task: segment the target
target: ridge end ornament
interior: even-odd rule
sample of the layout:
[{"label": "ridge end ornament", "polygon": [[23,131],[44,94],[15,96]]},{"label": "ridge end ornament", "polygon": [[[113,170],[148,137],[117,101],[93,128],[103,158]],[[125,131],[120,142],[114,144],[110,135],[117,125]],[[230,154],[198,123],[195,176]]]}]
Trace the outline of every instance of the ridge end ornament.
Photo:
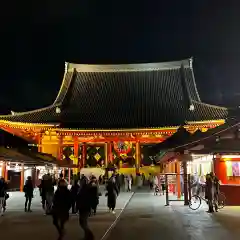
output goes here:
[{"label": "ridge end ornament", "polygon": [[192,56],[189,60],[189,65],[190,69],[193,69],[193,58]]},{"label": "ridge end ornament", "polygon": [[68,64],[68,62],[65,62],[65,73],[69,72],[68,71],[69,62]]}]

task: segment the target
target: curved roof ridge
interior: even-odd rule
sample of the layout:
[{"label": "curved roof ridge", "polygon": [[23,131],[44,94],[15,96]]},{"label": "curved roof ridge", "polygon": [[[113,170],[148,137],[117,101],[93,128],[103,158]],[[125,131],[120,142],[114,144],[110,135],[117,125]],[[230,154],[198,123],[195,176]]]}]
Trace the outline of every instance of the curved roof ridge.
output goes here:
[{"label": "curved roof ridge", "polygon": [[10,117],[21,116],[25,115],[30,114],[41,112],[52,108],[58,107],[62,104],[55,104],[57,105],[51,104],[53,105],[50,105],[46,107],[41,108],[28,111],[20,112],[14,112],[13,110],[14,114],[12,114],[0,115],[0,121],[3,118]]},{"label": "curved roof ridge", "polygon": [[[56,98],[53,104],[49,105],[45,107],[32,110],[28,111],[19,112],[11,111],[15,114],[12,114],[0,115],[0,119],[3,118],[10,118],[14,116],[21,116],[29,114],[32,114],[40,112],[51,109],[51,108],[60,107],[65,98],[72,80],[73,74],[73,72],[67,73],[69,72],[65,72],[63,81],[62,82],[60,89]],[[68,76],[70,77],[67,77]]]},{"label": "curved roof ridge", "polygon": [[64,76],[60,89],[56,98],[52,105],[62,104],[62,103],[64,100],[70,86],[72,80],[73,74],[73,72],[66,72],[65,71]]},{"label": "curved roof ridge", "polygon": [[201,101],[201,99],[198,91],[196,82],[194,72],[193,65],[192,67],[193,62],[193,58],[190,58],[189,62],[190,60],[190,66],[192,77],[192,81],[194,89],[195,92],[197,96],[197,99],[200,103]]},{"label": "curved roof ridge", "polygon": [[77,72],[127,72],[148,71],[154,71],[161,70],[176,69],[181,68],[181,66],[188,68],[190,68],[190,59],[186,59],[184,60],[168,62],[152,63],[147,63],[127,64],[106,65],[77,64],[73,63],[68,63],[68,71],[72,72],[75,68]]},{"label": "curved roof ridge", "polygon": [[200,101],[192,100],[193,105],[194,103],[203,105],[207,107],[211,107],[217,109],[226,110],[227,112],[228,108],[220,106],[210,104],[206,103]]}]

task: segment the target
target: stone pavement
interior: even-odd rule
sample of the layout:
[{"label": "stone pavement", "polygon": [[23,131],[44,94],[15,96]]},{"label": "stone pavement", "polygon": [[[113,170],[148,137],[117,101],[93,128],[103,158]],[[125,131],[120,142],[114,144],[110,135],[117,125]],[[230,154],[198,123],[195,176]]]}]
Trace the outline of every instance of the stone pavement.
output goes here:
[{"label": "stone pavement", "polygon": [[[23,211],[24,201],[24,197],[23,193],[16,192],[11,194],[10,198],[7,203],[7,211],[3,217],[0,217],[0,233],[1,239],[15,240],[16,239],[32,239],[36,240],[49,239],[57,239],[57,232],[52,224],[52,220],[51,216],[45,216],[41,208],[40,201],[40,197],[38,196],[35,197],[33,203],[33,213],[26,213]],[[117,201],[117,209],[115,215],[107,212],[106,202],[106,198],[103,192],[103,196],[100,197],[100,202],[99,209],[97,215],[90,218],[89,224],[94,233],[96,240],[100,240],[113,223],[118,217],[130,199],[133,193],[121,193]],[[65,239],[68,240],[80,239],[83,235],[81,230],[78,224],[78,215],[71,215],[70,220],[67,225],[66,228],[67,233]]]},{"label": "stone pavement", "polygon": [[[132,198],[130,193],[121,193],[117,202],[117,214],[113,215],[106,212],[106,197],[103,195],[100,200],[99,212],[97,216],[90,218],[90,226],[94,232],[96,240],[127,240],[138,239],[157,240],[161,239],[176,240],[240,240],[240,207],[226,207],[217,213],[211,214],[206,213],[206,206],[201,207],[198,211],[194,211],[183,205],[183,202],[172,202],[170,206],[165,207],[165,198],[162,196],[154,196],[152,192],[142,191],[134,194]],[[39,196],[36,196],[33,203],[33,213],[23,213],[23,208],[24,198],[22,193],[12,193],[13,196],[8,200],[8,211],[4,217],[0,217],[0,233],[2,238],[6,237],[10,240],[18,238],[41,240],[45,238],[51,239],[55,239],[57,235],[52,223],[51,217],[42,215]],[[71,240],[78,239],[82,236],[82,232],[78,224],[78,218],[74,214],[67,225],[67,231],[66,240]],[[123,210],[127,202],[129,202],[125,209]]]},{"label": "stone pavement", "polygon": [[174,240],[227,240],[225,239],[231,240],[240,239],[240,208],[236,208],[226,207],[218,213],[212,214],[206,213],[206,208],[204,207],[196,211],[194,211],[185,206],[181,203],[174,202],[169,206],[165,208],[165,197],[155,196],[151,193],[136,193],[122,214],[119,219],[106,238],[108,240],[130,240],[134,239],[149,240],[157,240],[161,239]]}]

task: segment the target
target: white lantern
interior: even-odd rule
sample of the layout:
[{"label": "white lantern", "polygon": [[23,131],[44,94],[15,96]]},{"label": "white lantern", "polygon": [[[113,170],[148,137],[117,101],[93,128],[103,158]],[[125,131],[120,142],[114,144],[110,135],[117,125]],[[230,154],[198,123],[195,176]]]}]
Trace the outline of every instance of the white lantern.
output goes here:
[{"label": "white lantern", "polygon": [[69,72],[68,71],[68,64],[69,63],[65,62],[65,73]]},{"label": "white lantern", "polygon": [[56,107],[56,113],[59,114],[61,113],[61,109],[58,107]]},{"label": "white lantern", "polygon": [[189,107],[190,112],[191,111],[194,111],[195,109],[194,105],[192,103]]}]

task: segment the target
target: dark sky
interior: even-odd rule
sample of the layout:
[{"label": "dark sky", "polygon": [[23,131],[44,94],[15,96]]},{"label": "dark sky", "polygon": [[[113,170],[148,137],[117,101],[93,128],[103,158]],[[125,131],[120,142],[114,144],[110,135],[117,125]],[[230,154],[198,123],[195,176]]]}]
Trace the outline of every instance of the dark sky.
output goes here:
[{"label": "dark sky", "polygon": [[193,56],[194,60],[194,69],[198,87],[202,100],[215,104],[232,105],[240,103],[240,26],[239,1],[209,1],[205,0],[197,1],[192,0],[174,1],[150,1],[124,0],[120,1],[106,0],[101,1],[71,0],[52,0],[50,1],[17,1],[15,7],[10,0],[6,9],[1,29],[1,75],[0,113],[5,113],[11,110],[22,111],[46,106],[54,100],[61,84],[64,68],[64,61],[83,63],[126,63],[163,61],[183,59]]}]

